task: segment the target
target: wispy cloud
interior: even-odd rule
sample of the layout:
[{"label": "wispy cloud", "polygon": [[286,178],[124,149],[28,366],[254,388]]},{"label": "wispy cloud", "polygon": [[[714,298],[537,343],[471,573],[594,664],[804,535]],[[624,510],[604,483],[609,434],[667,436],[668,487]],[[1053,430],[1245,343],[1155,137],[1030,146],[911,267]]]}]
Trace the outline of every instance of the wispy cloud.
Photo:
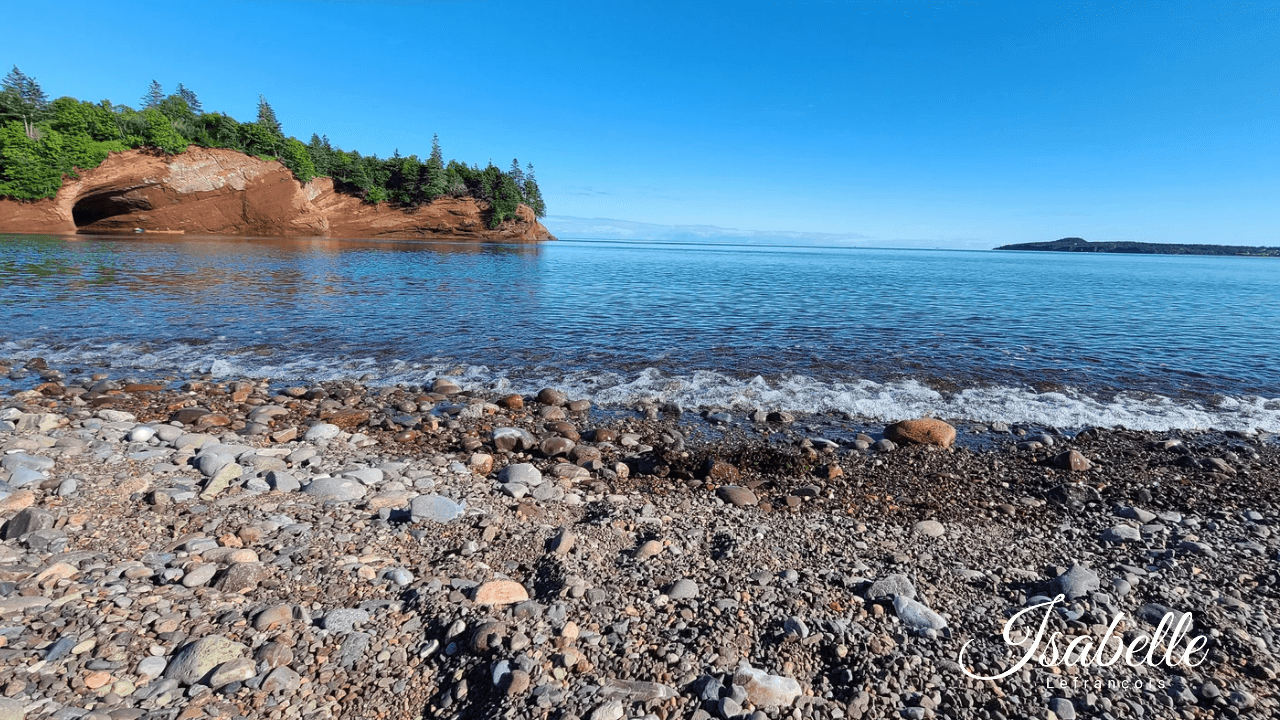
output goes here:
[{"label": "wispy cloud", "polygon": [[786,242],[821,245],[875,245],[873,236],[853,232],[834,233],[738,229],[707,225],[664,225],[606,218],[583,218],[568,216],[548,216],[543,223],[556,235],[562,238],[721,242]]}]

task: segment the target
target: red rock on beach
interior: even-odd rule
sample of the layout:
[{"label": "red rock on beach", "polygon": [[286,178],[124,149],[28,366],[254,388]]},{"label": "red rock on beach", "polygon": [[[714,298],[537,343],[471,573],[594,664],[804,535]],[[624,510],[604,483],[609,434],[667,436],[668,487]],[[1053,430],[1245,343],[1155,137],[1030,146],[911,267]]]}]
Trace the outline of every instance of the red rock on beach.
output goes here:
[{"label": "red rock on beach", "polygon": [[884,433],[886,438],[897,443],[911,443],[937,446],[944,448],[950,447],[956,439],[956,431],[954,427],[944,422],[934,419],[925,418],[900,421],[887,426]]}]

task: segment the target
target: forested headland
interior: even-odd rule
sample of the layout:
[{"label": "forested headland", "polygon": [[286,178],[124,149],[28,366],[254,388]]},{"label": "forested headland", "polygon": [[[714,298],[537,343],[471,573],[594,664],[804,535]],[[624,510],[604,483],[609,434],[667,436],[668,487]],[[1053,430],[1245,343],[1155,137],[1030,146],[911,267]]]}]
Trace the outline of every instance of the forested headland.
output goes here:
[{"label": "forested headland", "polygon": [[425,160],[416,155],[401,156],[398,151],[388,158],[342,150],[320,134],[313,134],[307,143],[286,134],[266,98],[259,95],[257,119],[243,123],[221,112],[205,112],[195,92],[181,84],[170,94],[154,79],[141,99],[139,109],[105,100],[96,103],[64,96],[50,101],[37,81],[14,67],[0,83],[0,196],[21,200],[37,200],[55,196],[66,177],[77,177],[77,171],[95,168],[112,152],[141,147],[171,155],[182,153],[190,145],[234,150],[266,159],[280,160],[302,183],[320,175],[332,177],[337,188],[372,203],[387,202],[411,209],[443,196],[474,197],[491,203],[490,227],[514,217],[518,204],[527,204],[539,218],[547,211],[530,163],[523,169],[515,159],[505,172],[490,162],[485,168],[444,159],[438,138],[433,136],[431,151]]},{"label": "forested headland", "polygon": [[1137,254],[1204,255],[1229,256],[1280,257],[1280,247],[1241,246],[1206,244],[1164,243],[1151,243],[1127,241],[1114,241],[1092,242],[1073,237],[1047,242],[1035,242],[1005,245],[994,249],[998,250]]}]

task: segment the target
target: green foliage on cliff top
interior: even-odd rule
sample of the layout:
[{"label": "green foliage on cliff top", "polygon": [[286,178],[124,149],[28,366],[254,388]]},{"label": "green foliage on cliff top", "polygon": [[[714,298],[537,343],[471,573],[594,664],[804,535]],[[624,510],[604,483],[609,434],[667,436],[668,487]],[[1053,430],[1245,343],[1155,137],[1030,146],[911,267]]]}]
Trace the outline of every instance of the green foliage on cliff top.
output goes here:
[{"label": "green foliage on cliff top", "polygon": [[339,188],[373,202],[386,201],[413,208],[443,196],[474,197],[488,201],[493,208],[489,219],[491,227],[515,216],[517,205],[526,204],[541,218],[546,208],[530,164],[524,171],[514,159],[511,170],[504,172],[491,163],[483,169],[453,160],[445,163],[438,139],[434,137],[431,154],[424,162],[415,155],[380,158],[334,147],[325,136],[313,135],[308,143],[286,136],[267,99],[259,95],[257,120],[244,124],[222,113],[204,112],[194,92],[180,84],[177,92],[166,96],[161,85],[153,80],[143,97],[142,111],[105,100],[95,104],[65,96],[49,102],[38,83],[15,67],[0,83],[0,195],[22,200],[35,200],[55,196],[65,177],[77,177],[77,171],[96,167],[111,153],[131,148],[151,148],[170,155],[184,152],[189,145],[236,150],[251,155],[278,159],[303,183],[317,176],[331,176]]}]

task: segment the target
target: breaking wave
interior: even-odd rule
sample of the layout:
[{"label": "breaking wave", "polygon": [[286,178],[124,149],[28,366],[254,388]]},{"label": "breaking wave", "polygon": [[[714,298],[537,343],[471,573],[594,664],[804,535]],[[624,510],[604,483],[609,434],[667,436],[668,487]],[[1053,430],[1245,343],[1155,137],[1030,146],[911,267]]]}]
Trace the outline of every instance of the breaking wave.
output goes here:
[{"label": "breaking wave", "polygon": [[173,343],[161,348],[127,343],[49,347],[30,341],[0,342],[0,356],[21,362],[39,355],[55,367],[93,371],[106,369],[117,377],[210,376],[222,378],[267,378],[283,384],[355,379],[374,385],[423,384],[440,377],[491,390],[530,393],[548,385],[564,388],[571,396],[588,397],[601,407],[626,408],[643,401],[675,404],[686,409],[717,408],[743,412],[759,408],[800,413],[847,414],[853,417],[884,421],[927,415],[949,419],[1063,428],[1122,426],[1138,430],[1209,429],[1280,433],[1280,398],[1216,396],[1202,401],[1146,393],[1120,393],[1105,398],[1072,388],[1042,393],[1031,388],[987,385],[940,391],[916,379],[879,382],[863,379],[817,379],[801,375],[739,378],[713,371],[667,372],[647,367],[633,372],[565,370],[547,367],[513,368],[467,363],[445,357],[408,361],[353,354],[338,358],[305,352],[228,347],[216,341],[202,344]]}]

